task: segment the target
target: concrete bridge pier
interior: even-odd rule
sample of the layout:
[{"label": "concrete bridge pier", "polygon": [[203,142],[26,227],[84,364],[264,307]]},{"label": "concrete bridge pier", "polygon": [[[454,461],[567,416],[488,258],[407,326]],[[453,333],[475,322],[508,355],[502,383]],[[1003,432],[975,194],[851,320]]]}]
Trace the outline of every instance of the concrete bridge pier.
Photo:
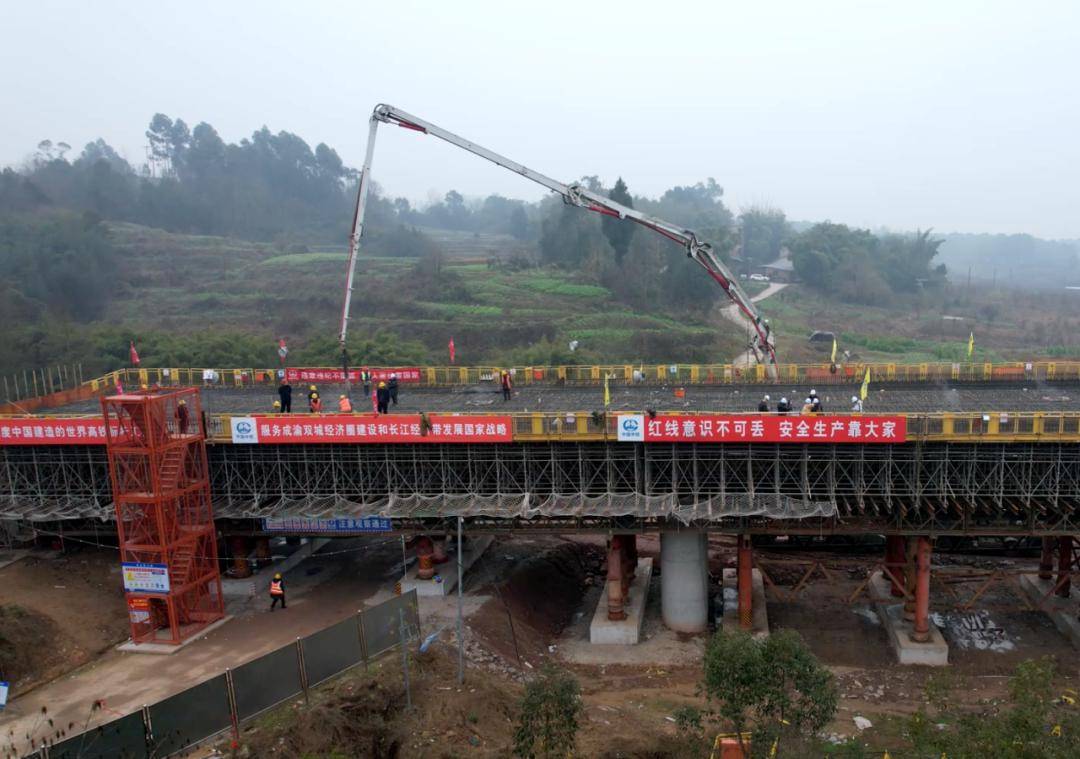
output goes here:
[{"label": "concrete bridge pier", "polygon": [[[930,618],[931,540],[929,536],[899,538],[906,543],[906,547],[894,540],[891,548],[895,558],[903,548],[903,575],[888,576],[881,572],[875,572],[870,581],[872,586],[871,597],[875,599],[876,611],[886,630],[889,642],[897,657],[898,662],[903,665],[914,664],[932,666],[945,666],[948,662],[948,646],[942,634]],[[904,603],[891,603],[898,580],[904,583]],[[885,568],[892,569],[888,565],[894,563],[890,558]]]},{"label": "concrete bridge pier", "polygon": [[661,533],[661,598],[662,620],[668,628],[677,632],[697,633],[706,631],[708,622],[708,564],[707,533],[700,530],[666,531]]}]

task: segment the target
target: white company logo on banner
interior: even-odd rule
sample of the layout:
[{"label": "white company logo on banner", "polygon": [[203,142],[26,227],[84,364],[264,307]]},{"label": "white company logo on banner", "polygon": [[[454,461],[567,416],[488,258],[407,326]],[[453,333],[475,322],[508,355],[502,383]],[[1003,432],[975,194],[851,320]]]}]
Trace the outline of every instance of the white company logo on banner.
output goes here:
[{"label": "white company logo on banner", "polygon": [[617,440],[621,442],[643,442],[645,426],[644,419],[644,415],[619,415],[617,418]]},{"label": "white company logo on banner", "polygon": [[235,444],[255,444],[259,442],[257,427],[256,421],[254,417],[231,417],[231,428],[232,442]]}]

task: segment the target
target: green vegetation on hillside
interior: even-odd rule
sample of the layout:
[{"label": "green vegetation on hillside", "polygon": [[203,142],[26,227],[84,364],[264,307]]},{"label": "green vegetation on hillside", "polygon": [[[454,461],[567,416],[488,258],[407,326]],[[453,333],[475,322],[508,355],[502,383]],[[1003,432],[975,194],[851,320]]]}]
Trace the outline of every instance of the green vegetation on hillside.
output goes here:
[{"label": "green vegetation on hillside", "polygon": [[[275,364],[277,338],[288,339],[294,362],[333,364],[356,175],[328,145],[309,146],[298,135],[261,129],[236,144],[226,144],[206,122],[193,128],[158,113],[149,124],[151,160],[147,167],[132,167],[103,140],[92,141],[72,160],[66,143],[43,141],[24,169],[0,171],[0,254],[9,276],[0,287],[8,338],[0,349],[0,374],[61,362],[83,361],[86,374],[123,365],[129,340],[135,340],[146,364]],[[351,326],[358,344],[351,353],[397,362],[444,363],[448,339],[454,336],[460,363],[724,362],[744,348],[747,336],[716,312],[728,302],[714,281],[676,245],[640,227],[565,204],[555,196],[530,204],[493,195],[477,201],[453,191],[423,209],[374,191],[357,264]],[[963,360],[966,333],[976,331],[979,360],[1012,355],[1071,355],[1080,323],[1074,300],[1034,303],[1012,293],[949,284],[937,254],[940,241],[929,234],[879,235],[838,224],[790,225],[781,209],[753,207],[734,217],[716,180],[671,188],[656,198],[636,196],[621,178],[610,188],[590,175],[580,185],[692,231],[743,276],[789,251],[801,284],[764,303],[783,361],[820,361],[820,349],[803,342],[814,328],[841,333],[844,349],[860,356],[893,360]],[[743,279],[751,295],[763,286]]]}]

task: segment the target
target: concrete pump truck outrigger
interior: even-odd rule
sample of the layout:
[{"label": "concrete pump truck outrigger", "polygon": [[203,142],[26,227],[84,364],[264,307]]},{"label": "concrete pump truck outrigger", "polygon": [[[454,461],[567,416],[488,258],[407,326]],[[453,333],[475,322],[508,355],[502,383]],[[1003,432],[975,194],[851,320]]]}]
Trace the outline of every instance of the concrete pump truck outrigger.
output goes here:
[{"label": "concrete pump truck outrigger", "polygon": [[366,205],[371,183],[371,167],[379,122],[391,124],[436,137],[537,183],[560,195],[565,203],[644,226],[682,246],[690,258],[700,264],[750,322],[755,332],[750,347],[758,364],[767,359],[770,370],[774,372],[776,363],[773,335],[751,300],[739,286],[736,279],[719,258],[710,243],[700,240],[694,232],[627,207],[577,184],[564,184],[390,105],[378,104],[372,113],[364,163],[361,172],[350,242],[344,301],[340,325],[339,336],[345,381],[348,387],[348,358],[346,350],[346,340],[355,269],[364,223]]}]

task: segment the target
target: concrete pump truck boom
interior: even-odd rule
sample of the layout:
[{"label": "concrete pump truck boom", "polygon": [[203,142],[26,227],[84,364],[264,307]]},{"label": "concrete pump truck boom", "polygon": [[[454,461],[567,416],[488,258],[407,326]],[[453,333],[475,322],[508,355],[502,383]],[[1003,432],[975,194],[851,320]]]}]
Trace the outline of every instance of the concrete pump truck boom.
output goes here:
[{"label": "concrete pump truck boom", "polygon": [[364,163],[361,171],[350,241],[344,299],[339,335],[345,381],[348,387],[348,360],[346,341],[355,270],[364,224],[366,206],[371,184],[371,167],[379,123],[391,124],[436,137],[537,183],[560,195],[564,202],[593,212],[636,223],[658,233],[683,247],[688,257],[700,264],[748,320],[756,333],[749,346],[758,363],[768,362],[770,370],[774,370],[776,362],[773,336],[767,322],[762,319],[755,306],[709,243],[699,239],[694,232],[622,205],[579,184],[564,184],[415,116],[389,105],[378,104],[371,115]]}]

